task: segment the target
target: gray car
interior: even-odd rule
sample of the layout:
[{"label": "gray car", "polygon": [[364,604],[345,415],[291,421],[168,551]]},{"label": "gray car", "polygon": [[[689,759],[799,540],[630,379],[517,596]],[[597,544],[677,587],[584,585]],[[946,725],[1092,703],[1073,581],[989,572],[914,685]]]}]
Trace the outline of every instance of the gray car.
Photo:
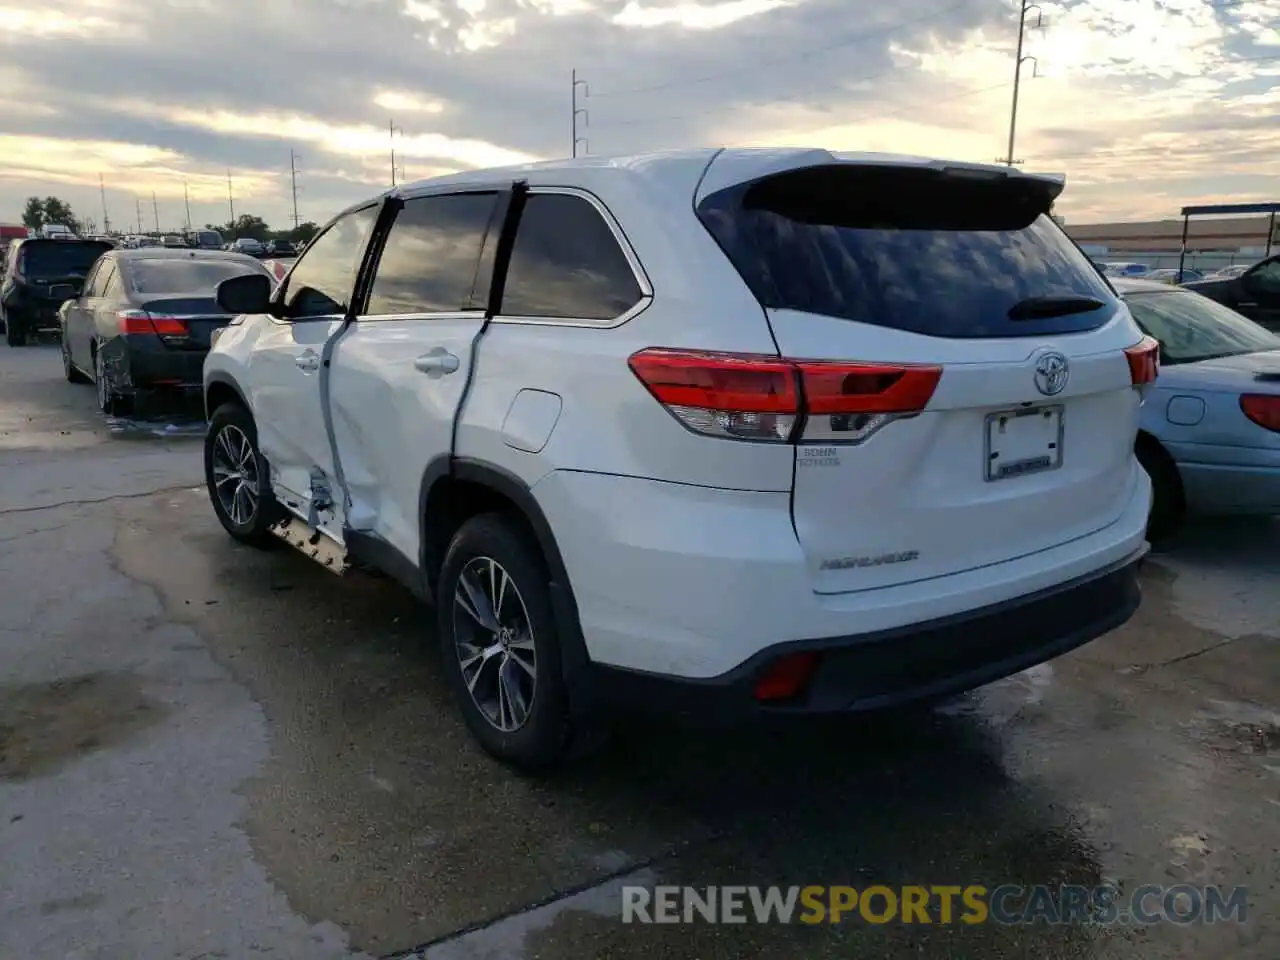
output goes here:
[{"label": "gray car", "polygon": [[1161,344],[1161,371],[1142,409],[1137,454],[1155,487],[1149,534],[1154,539],[1172,531],[1186,514],[1280,514],[1280,337],[1225,306],[1186,289],[1140,280],[1114,279],[1112,283],[1125,300],[1138,324]]}]

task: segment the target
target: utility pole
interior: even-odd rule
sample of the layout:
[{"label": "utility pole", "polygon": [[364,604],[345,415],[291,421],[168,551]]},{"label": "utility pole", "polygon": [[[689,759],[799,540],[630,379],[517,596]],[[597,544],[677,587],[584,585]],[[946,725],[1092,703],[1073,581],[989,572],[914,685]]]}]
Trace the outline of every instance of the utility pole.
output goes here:
[{"label": "utility pole", "polygon": [[135,197],[137,224],[137,231],[140,235],[144,233],[143,219],[140,198]]},{"label": "utility pole", "polygon": [[297,171],[296,162],[298,158],[294,151],[290,149],[291,178],[292,202],[293,210],[292,217],[295,229],[299,226],[300,221],[297,204]]},{"label": "utility pole", "polygon": [[579,144],[583,144],[584,152],[589,152],[589,144],[586,138],[578,137],[578,117],[583,116],[584,126],[589,126],[589,113],[586,109],[578,107],[578,92],[580,85],[583,89],[584,98],[589,98],[589,87],[586,81],[578,78],[576,68],[571,73],[571,136],[572,140],[571,157],[577,157]]},{"label": "utility pole", "polygon": [[227,173],[228,196],[230,216],[229,225],[234,228],[235,221],[234,204],[232,189],[232,177],[230,168],[228,168]]},{"label": "utility pole", "polygon": [[103,213],[103,230],[104,234],[110,234],[110,221],[107,209],[105,194],[105,184],[103,175],[100,172],[100,191]]},{"label": "utility pole", "polygon": [[188,186],[188,184],[184,178],[184,197],[186,216],[185,228],[190,233],[192,226]]},{"label": "utility pole", "polygon": [[389,137],[392,143],[390,154],[391,162],[391,186],[396,187],[396,160],[394,146],[394,138],[397,132],[403,136],[403,129],[395,126],[393,120],[389,120]]},{"label": "utility pole", "polygon": [[1007,154],[1003,161],[1010,166],[1015,165],[1015,146],[1016,126],[1022,65],[1028,61],[1033,61],[1033,79],[1038,69],[1038,63],[1035,57],[1023,55],[1024,41],[1028,15],[1033,9],[1037,14],[1037,20],[1033,28],[1040,29],[1042,25],[1042,12],[1039,6],[1024,0],[1019,0],[1019,21],[1015,61],[1015,70]]},{"label": "utility pole", "polygon": [[153,189],[153,211],[155,230],[158,235],[160,231],[158,217],[158,204],[155,191]]}]

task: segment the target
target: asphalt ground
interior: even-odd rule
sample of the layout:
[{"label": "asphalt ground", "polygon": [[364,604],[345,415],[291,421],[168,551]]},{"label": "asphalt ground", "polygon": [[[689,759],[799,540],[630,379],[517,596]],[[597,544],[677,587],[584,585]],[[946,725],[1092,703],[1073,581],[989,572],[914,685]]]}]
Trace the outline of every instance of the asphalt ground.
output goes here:
[{"label": "asphalt ground", "polygon": [[[468,739],[440,678],[429,613],[391,582],[354,574],[340,580],[287,548],[263,553],[234,545],[216,523],[202,487],[199,422],[163,409],[146,421],[107,421],[95,411],[93,389],[64,382],[55,345],[0,349],[0,958],[428,957],[439,958],[908,958],[1266,958],[1280,957],[1280,646],[1280,523],[1256,520],[1193,525],[1146,566],[1143,607],[1130,624],[1072,654],[935,710],[815,724],[784,733],[703,734],[653,722],[628,722],[599,756],[546,779],[521,778],[489,760]],[[843,923],[623,924],[623,886],[1063,885],[1247,887],[1246,921],[1135,924],[871,923],[854,911]]]}]

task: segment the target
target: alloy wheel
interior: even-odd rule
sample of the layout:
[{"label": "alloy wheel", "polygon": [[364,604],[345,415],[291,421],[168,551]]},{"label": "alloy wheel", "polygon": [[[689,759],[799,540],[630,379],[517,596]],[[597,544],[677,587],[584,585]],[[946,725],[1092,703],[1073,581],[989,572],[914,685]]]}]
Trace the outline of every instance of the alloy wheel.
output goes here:
[{"label": "alloy wheel", "polygon": [[512,578],[498,562],[488,557],[475,557],[468,562],[459,576],[453,599],[453,619],[455,646],[463,679],[474,703],[490,724],[500,731],[510,733],[520,729],[529,719],[537,689],[537,659],[532,628],[524,601]]},{"label": "alloy wheel", "polygon": [[253,521],[259,505],[259,469],[258,460],[252,444],[247,436],[239,427],[229,424],[222,427],[214,442],[212,469],[216,495],[225,514],[238,526],[247,526]]}]

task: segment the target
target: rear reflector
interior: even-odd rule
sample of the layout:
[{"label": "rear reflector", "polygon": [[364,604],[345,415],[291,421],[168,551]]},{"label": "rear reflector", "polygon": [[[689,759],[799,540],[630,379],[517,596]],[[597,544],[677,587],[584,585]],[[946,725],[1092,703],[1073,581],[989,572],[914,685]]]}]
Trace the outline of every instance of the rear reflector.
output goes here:
[{"label": "rear reflector", "polygon": [[893,417],[918,413],[926,407],[942,375],[941,367],[910,365],[787,359],[767,356],[649,348],[632,355],[628,364],[650,393],[688,428],[698,433],[728,438],[782,442],[816,439],[857,442]]},{"label": "rear reflector", "polygon": [[188,329],[184,321],[176,317],[151,314],[145,311],[135,310],[128,310],[117,313],[121,333],[126,335],[149,334],[156,334],[168,336],[187,336]]},{"label": "rear reflector", "polygon": [[1149,336],[1145,336],[1139,343],[1124,350],[1129,365],[1131,376],[1131,381],[1134,386],[1141,386],[1154,382],[1157,378],[1159,370],[1159,342]]},{"label": "rear reflector", "polygon": [[1247,395],[1242,395],[1239,402],[1242,412],[1253,422],[1269,430],[1280,432],[1280,395]]},{"label": "rear reflector", "polygon": [[757,681],[754,692],[755,698],[759,701],[780,701],[792,699],[801,693],[810,681],[817,666],[819,657],[818,652],[808,651],[786,655],[773,662]]}]

